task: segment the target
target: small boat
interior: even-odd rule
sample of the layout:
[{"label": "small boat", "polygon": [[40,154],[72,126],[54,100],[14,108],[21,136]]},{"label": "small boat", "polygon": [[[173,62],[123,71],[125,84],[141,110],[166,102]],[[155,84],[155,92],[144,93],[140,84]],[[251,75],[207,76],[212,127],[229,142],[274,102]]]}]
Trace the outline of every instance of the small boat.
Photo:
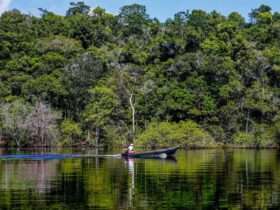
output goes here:
[{"label": "small boat", "polygon": [[173,156],[179,148],[178,146],[176,147],[169,148],[157,150],[150,151],[144,152],[126,153],[128,152],[122,153],[122,157],[129,158],[162,158],[164,159]]}]

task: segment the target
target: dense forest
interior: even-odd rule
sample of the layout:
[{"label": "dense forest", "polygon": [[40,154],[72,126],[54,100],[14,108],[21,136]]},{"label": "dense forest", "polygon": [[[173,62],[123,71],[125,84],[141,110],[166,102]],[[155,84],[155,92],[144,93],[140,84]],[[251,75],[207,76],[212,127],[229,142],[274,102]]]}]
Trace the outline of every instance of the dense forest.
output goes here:
[{"label": "dense forest", "polygon": [[145,6],[136,4],[123,6],[116,16],[99,7],[93,9],[82,2],[72,2],[64,17],[41,8],[41,17],[24,14],[17,10],[5,12],[0,18],[0,138],[3,145],[22,147],[27,146],[80,145],[93,145],[97,143],[109,146],[125,144],[134,140],[138,145],[158,145],[165,146],[178,144],[189,146],[204,146],[227,145],[266,147],[280,146],[280,13],[272,11],[269,6],[263,5],[251,11],[247,20],[235,11],[226,16],[215,11],[211,12],[197,10],[177,12],[174,17],[162,22],[148,15]]}]

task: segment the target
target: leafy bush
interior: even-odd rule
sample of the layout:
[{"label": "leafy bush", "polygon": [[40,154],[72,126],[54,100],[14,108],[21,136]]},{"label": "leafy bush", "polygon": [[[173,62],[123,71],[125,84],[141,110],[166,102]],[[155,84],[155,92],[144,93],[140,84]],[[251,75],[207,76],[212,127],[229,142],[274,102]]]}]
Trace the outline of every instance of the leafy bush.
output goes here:
[{"label": "leafy bush", "polygon": [[241,132],[239,132],[235,134],[233,138],[233,143],[237,145],[244,146],[254,146],[256,145],[256,141],[255,136],[251,133]]},{"label": "leafy bush", "polygon": [[26,104],[23,100],[17,99],[19,100],[16,100],[11,103],[1,104],[0,107],[0,122],[1,136],[5,137],[5,139],[9,139],[9,143],[8,141],[9,146],[18,146],[18,147],[26,143],[27,135],[28,137],[27,132],[25,127],[25,123],[28,116],[32,109],[31,105],[27,103]]},{"label": "leafy bush", "polygon": [[156,145],[159,146],[164,146],[181,145],[191,147],[206,147],[215,145],[213,138],[204,130],[198,126],[195,122],[188,120],[190,121],[183,121],[178,123],[170,122],[164,122],[158,123],[154,122],[150,124],[148,128],[138,137],[137,142],[139,145],[148,146]]},{"label": "leafy bush", "polygon": [[61,132],[63,140],[63,143],[61,144],[72,144],[74,143],[73,140],[76,139],[81,136],[82,132],[80,127],[79,124],[71,120],[67,119],[63,121],[61,125]]},{"label": "leafy bush", "polygon": [[267,147],[265,148],[273,147],[277,147],[277,127],[267,127],[266,125],[262,124],[256,124],[255,126],[255,130],[252,130],[254,131],[248,133],[244,132],[240,132],[236,133],[233,137],[233,144],[243,147],[254,147],[252,148],[261,147]]},{"label": "leafy bush", "polygon": [[258,145],[261,147],[267,147],[265,148],[273,147],[277,147],[277,145],[275,137],[275,133],[269,129],[270,130],[265,131],[259,136],[259,140]]}]

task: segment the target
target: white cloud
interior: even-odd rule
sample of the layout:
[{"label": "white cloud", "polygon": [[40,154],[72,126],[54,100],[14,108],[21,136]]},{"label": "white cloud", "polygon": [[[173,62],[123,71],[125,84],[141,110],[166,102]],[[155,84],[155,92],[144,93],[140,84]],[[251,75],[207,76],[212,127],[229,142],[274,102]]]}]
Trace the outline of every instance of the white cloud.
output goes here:
[{"label": "white cloud", "polygon": [[11,2],[11,0],[0,0],[0,14],[1,14],[8,9],[9,6]]}]

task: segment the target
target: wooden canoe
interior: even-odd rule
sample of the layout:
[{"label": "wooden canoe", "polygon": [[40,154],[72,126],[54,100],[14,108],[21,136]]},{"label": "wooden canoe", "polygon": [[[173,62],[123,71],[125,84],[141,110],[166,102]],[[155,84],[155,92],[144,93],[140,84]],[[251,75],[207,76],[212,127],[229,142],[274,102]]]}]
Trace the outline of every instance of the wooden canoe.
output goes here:
[{"label": "wooden canoe", "polygon": [[145,152],[125,153],[122,153],[122,157],[129,158],[167,158],[173,156],[179,148],[180,147],[173,147],[171,148],[162,149],[158,150],[154,150]]}]

